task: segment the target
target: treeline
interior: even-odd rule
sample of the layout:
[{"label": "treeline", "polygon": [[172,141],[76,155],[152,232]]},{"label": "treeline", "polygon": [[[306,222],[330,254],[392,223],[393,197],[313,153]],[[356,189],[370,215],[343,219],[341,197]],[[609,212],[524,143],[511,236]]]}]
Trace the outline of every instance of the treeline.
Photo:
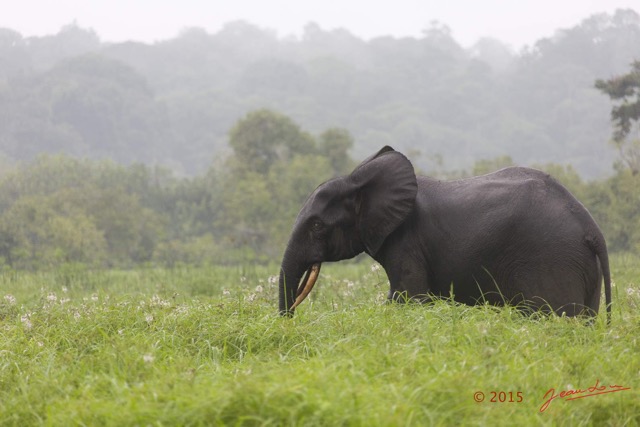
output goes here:
[{"label": "treeline", "polygon": [[214,35],[197,28],[186,30],[176,38],[151,45],[139,43],[102,43],[93,31],[70,25],[54,36],[26,38],[11,29],[0,29],[0,150],[9,161],[34,159],[39,153],[60,153],[97,159],[109,158],[121,163],[161,164],[183,175],[204,175],[214,160],[228,153],[228,129],[249,111],[267,107],[282,112],[316,134],[333,125],[351,130],[354,140],[354,157],[361,158],[385,143],[415,154],[414,160],[423,170],[432,170],[442,158],[446,169],[470,169],[476,159],[508,155],[521,164],[557,162],[572,163],[584,178],[602,177],[610,172],[615,151],[602,142],[610,138],[609,101],[593,87],[594,80],[622,73],[640,54],[640,16],[632,10],[619,10],[613,14],[594,15],[573,28],[564,29],[517,53],[498,41],[485,38],[469,49],[462,48],[445,25],[433,24],[418,38],[380,37],[366,42],[343,30],[326,31],[310,23],[301,38],[280,38],[273,32],[242,22],[230,23]]},{"label": "treeline", "polygon": [[[167,169],[139,164],[124,166],[108,160],[82,160],[63,155],[42,155],[3,174],[0,180],[0,266],[16,269],[40,269],[75,264],[98,268],[149,265],[175,266],[182,264],[224,264],[277,261],[282,253],[298,210],[315,187],[327,179],[350,172],[355,164],[348,153],[354,143],[351,135],[343,129],[331,128],[315,136],[303,130],[288,117],[269,110],[251,112],[236,123],[230,132],[231,154],[201,175],[189,178],[177,177]],[[621,166],[613,177],[597,181],[584,181],[572,167],[548,164],[541,166],[567,185],[590,210],[603,229],[611,251],[640,251],[640,202],[637,189],[640,185],[640,176]],[[494,160],[477,162],[472,170],[457,175],[485,173],[512,163],[511,158],[503,157]]]},{"label": "treeline", "polygon": [[353,166],[348,154],[353,142],[349,133],[341,129],[329,129],[316,136],[307,133],[287,117],[268,110],[251,112],[230,131],[231,155],[201,176],[179,179],[170,170],[138,163],[126,166],[107,160],[83,160],[63,155],[42,155],[3,174],[0,184],[0,264],[17,269],[38,269],[70,264],[81,264],[94,267],[127,267],[152,263],[171,267],[179,263],[200,264],[222,264],[246,262],[266,262],[280,257],[289,231],[298,210],[310,192],[322,181],[347,172]]}]

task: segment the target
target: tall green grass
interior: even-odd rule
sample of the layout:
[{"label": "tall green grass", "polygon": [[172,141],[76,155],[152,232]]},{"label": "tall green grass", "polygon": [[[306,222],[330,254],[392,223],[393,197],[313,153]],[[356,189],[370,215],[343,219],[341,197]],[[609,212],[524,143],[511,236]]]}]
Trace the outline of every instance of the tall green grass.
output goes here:
[{"label": "tall green grass", "polygon": [[[591,327],[578,320],[543,316],[523,317],[515,308],[467,307],[442,300],[430,305],[383,305],[388,287],[384,273],[368,264],[325,265],[317,287],[291,320],[277,317],[276,267],[215,268],[94,272],[76,267],[48,273],[3,272],[0,276],[0,425],[290,425],[313,426],[514,425],[640,425],[640,266],[634,257],[614,257],[614,318],[610,327],[601,315]],[[630,390],[571,400],[556,398],[543,413],[544,394],[553,387],[557,392],[590,388],[596,384],[630,386]]]}]

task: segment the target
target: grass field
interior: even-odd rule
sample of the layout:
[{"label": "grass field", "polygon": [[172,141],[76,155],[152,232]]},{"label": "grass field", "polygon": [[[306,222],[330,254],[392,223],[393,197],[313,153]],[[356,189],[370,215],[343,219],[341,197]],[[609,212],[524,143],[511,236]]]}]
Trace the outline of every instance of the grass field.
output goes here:
[{"label": "grass field", "polygon": [[[602,314],[593,326],[584,326],[580,321],[556,317],[523,317],[514,308],[468,307],[442,301],[428,306],[383,304],[388,286],[384,273],[370,264],[326,264],[316,289],[291,320],[276,316],[277,286],[273,277],[278,267],[218,268],[90,272],[76,267],[48,273],[5,272],[0,274],[0,426],[66,425],[298,425],[302,426],[543,425],[640,425],[640,266],[637,258],[613,257],[613,324],[608,327]],[[552,395],[558,395],[540,412]]]}]

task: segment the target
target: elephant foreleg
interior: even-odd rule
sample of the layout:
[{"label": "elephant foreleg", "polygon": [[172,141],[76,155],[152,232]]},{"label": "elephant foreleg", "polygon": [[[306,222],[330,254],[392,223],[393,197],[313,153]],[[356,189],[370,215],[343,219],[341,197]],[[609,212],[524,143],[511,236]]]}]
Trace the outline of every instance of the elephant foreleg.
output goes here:
[{"label": "elephant foreleg", "polygon": [[390,289],[388,295],[388,300],[402,303],[411,301],[426,302],[432,299],[427,272],[423,263],[421,263],[409,257],[386,257],[380,261],[387,274],[390,284]]}]

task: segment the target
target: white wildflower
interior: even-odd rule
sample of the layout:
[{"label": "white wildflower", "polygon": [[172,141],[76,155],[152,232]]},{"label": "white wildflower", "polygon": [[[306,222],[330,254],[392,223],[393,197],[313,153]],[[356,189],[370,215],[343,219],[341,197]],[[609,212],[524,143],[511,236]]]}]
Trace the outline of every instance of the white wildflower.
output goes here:
[{"label": "white wildflower", "polygon": [[247,281],[247,277],[243,276],[241,278],[240,276],[240,280],[243,284],[244,283]]},{"label": "white wildflower", "polygon": [[70,298],[61,298],[60,301],[59,301],[61,305],[62,305],[70,301]]},{"label": "white wildflower", "polygon": [[150,302],[150,306],[168,307],[172,304],[168,301],[164,300],[157,295],[153,295]]},{"label": "white wildflower", "polygon": [[224,288],[222,292],[223,296],[229,296],[231,294],[229,290],[225,289]]},{"label": "white wildflower", "polygon": [[185,305],[178,305],[174,312],[176,315],[180,315],[185,314],[189,312],[189,307]]},{"label": "white wildflower", "polygon": [[124,329],[120,329],[117,331],[118,335],[121,335],[122,336],[124,332]]},{"label": "white wildflower", "polygon": [[268,283],[271,284],[276,284],[278,281],[278,276],[274,275],[268,277]]},{"label": "white wildflower", "polygon": [[248,296],[244,298],[246,299],[245,300],[249,302],[253,302],[255,300],[256,296],[257,295],[253,293]]},{"label": "white wildflower", "polygon": [[635,289],[631,288],[627,288],[627,290],[626,291],[628,296],[632,296],[636,294],[637,291]]},{"label": "white wildflower", "polygon": [[145,317],[146,322],[150,324],[152,321],[153,323],[154,318],[152,314],[147,314]]},{"label": "white wildflower", "polygon": [[26,329],[30,329],[32,328],[32,324],[30,320],[30,314],[25,314],[21,316],[21,321]]},{"label": "white wildflower", "polygon": [[376,272],[380,270],[381,267],[380,264],[375,263],[373,264],[372,264],[370,269],[372,272]]},{"label": "white wildflower", "polygon": [[57,301],[57,296],[53,293],[49,293],[47,297],[47,300],[52,303]]},{"label": "white wildflower", "polygon": [[16,303],[16,298],[12,295],[8,294],[4,296],[4,300],[10,305],[15,305]]},{"label": "white wildflower", "polygon": [[152,355],[150,354],[146,354],[144,355],[143,356],[143,361],[146,363],[152,363],[155,359],[156,358]]},{"label": "white wildflower", "polygon": [[98,296],[96,295],[98,294],[92,294],[91,298],[92,302],[93,300],[94,302],[99,300]]},{"label": "white wildflower", "polygon": [[65,286],[62,287],[62,292],[65,293],[69,292],[68,291],[68,288]]},{"label": "white wildflower", "polygon": [[255,289],[256,292],[259,293],[263,292],[263,287],[260,285],[258,285]]},{"label": "white wildflower", "polygon": [[74,318],[76,321],[80,319],[81,317],[81,315],[79,311],[75,311],[74,314]]},{"label": "white wildflower", "polygon": [[37,343],[38,347],[43,347],[44,345],[42,342],[38,341]]}]

